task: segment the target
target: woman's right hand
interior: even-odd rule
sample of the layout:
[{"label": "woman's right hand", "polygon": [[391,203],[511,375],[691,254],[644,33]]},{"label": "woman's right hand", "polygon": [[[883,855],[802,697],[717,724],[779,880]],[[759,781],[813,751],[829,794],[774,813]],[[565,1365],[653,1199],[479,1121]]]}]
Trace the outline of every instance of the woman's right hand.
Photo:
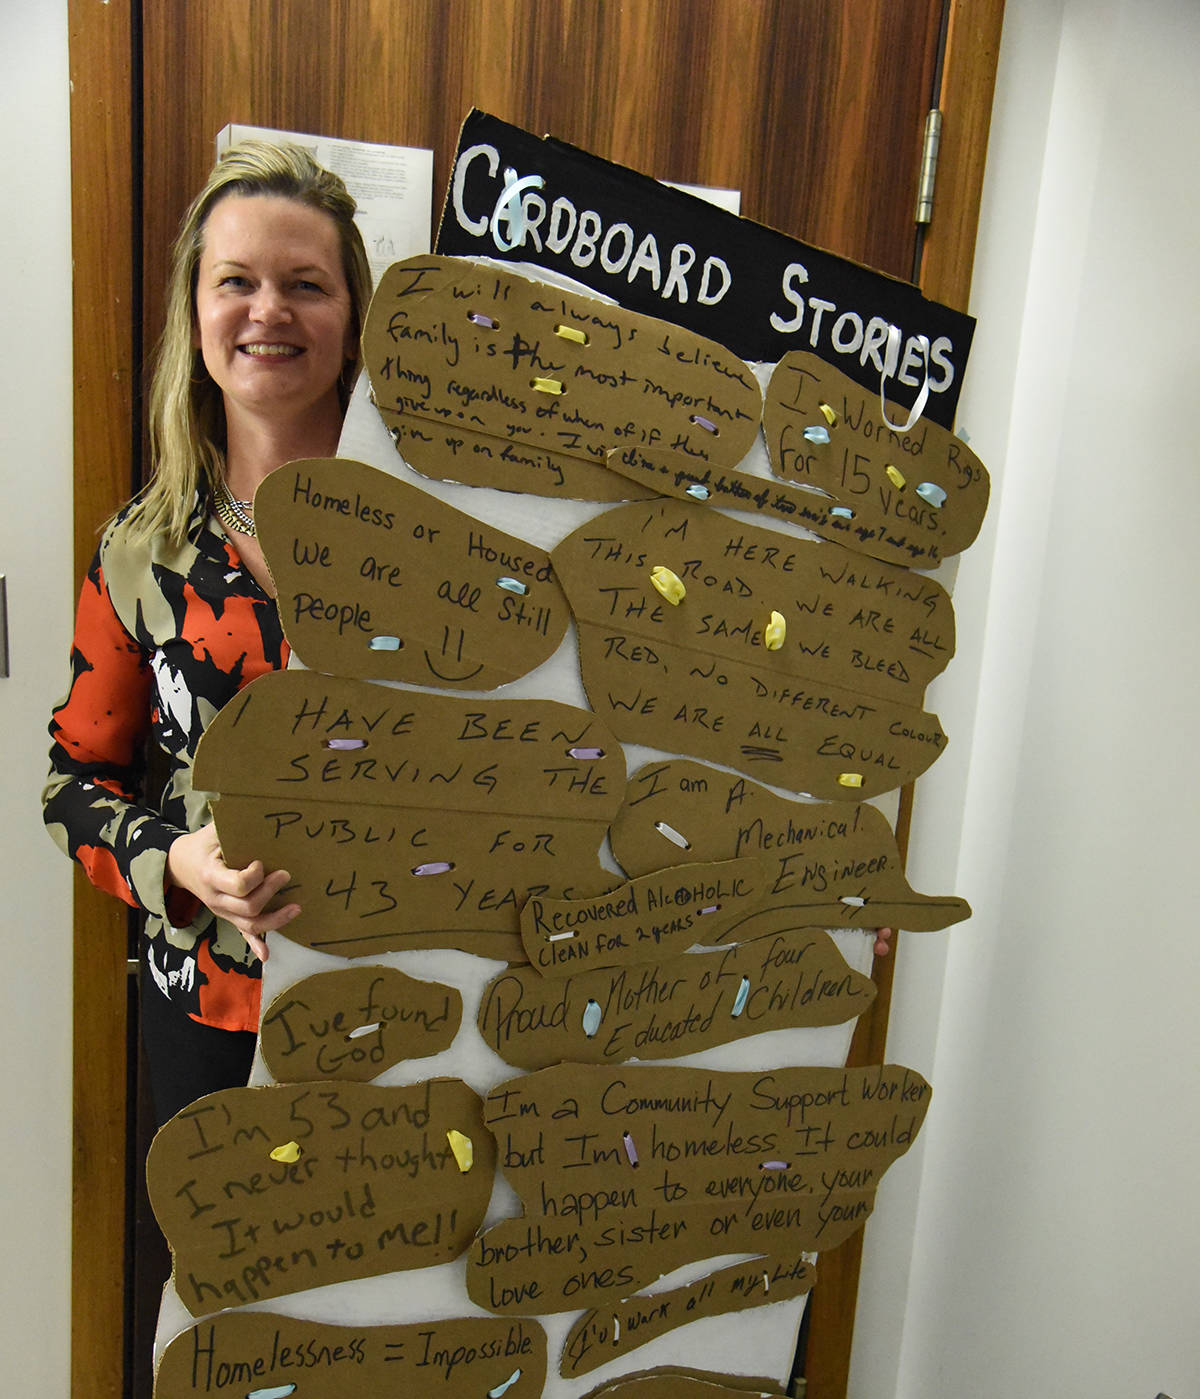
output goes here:
[{"label": "woman's right hand", "polygon": [[255,861],[242,869],[231,869],[224,861],[214,824],[210,822],[200,830],[180,836],[170,846],[167,857],[167,875],[171,883],[192,893],[211,911],[237,928],[260,961],[267,961],[266,933],[281,929],[300,912],[300,905],[289,904],[268,913],[262,910],[291,878],[285,869],[266,874],[261,861]]}]

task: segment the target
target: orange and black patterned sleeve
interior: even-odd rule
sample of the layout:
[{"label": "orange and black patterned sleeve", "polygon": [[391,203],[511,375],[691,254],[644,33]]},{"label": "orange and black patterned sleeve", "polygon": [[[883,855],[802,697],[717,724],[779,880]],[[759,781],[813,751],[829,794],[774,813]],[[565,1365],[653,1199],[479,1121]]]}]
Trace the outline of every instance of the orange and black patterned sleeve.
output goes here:
[{"label": "orange and black patterned sleeve", "polygon": [[134,906],[161,912],[166,850],[181,832],[140,801],[144,744],[151,727],[152,677],[147,655],[123,626],[110,601],[98,553],[82,587],[71,654],[71,685],[65,700],[54,709],[51,724],[50,778],[43,794],[44,820],[57,845],[79,862],[93,884]]}]

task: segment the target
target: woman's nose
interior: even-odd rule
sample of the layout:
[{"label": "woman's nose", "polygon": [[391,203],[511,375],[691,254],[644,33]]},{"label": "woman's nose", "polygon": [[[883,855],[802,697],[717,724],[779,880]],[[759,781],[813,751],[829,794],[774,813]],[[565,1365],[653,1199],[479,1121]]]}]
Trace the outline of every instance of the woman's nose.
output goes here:
[{"label": "woman's nose", "polygon": [[261,323],[272,324],[290,320],[291,315],[290,307],[286,296],[282,289],[269,282],[264,282],[256,289],[251,305],[251,318]]}]

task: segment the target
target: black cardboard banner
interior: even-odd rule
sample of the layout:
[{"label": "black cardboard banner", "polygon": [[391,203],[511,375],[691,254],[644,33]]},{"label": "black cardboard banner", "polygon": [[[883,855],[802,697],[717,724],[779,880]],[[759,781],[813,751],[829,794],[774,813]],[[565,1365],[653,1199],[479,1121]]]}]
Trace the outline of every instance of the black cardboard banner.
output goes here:
[{"label": "black cardboard banner", "polygon": [[[925,364],[918,337],[928,341],[929,394],[926,415],[951,428],[973,333],[974,319],[925,298],[916,287],[798,240],[551,137],[541,139],[476,109],[464,121],[436,242],[436,253],[532,262],[571,277],[635,311],[670,321],[717,341],[746,360],[776,362],[790,350],[811,351],[876,393],[886,368],[888,400],[910,407],[924,382]],[[889,354],[888,327],[899,329],[899,344]]]}]

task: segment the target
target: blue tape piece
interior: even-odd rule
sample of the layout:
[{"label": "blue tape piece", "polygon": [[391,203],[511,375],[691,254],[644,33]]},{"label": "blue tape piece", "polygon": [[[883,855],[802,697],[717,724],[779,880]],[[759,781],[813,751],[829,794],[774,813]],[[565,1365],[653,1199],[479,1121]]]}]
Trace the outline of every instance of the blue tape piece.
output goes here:
[{"label": "blue tape piece", "polygon": [[584,1010],[582,1020],[582,1026],[585,1034],[589,1039],[595,1036],[600,1026],[603,1016],[603,1011],[598,1002],[593,999],[589,999]]},{"label": "blue tape piece", "polygon": [[828,429],[824,426],[814,426],[806,427],[803,431],[803,437],[811,443],[824,445],[829,443],[831,439]]},{"label": "blue tape piece", "polygon": [[522,1371],[518,1368],[508,1379],[490,1389],[487,1393],[487,1399],[500,1399],[517,1381],[520,1378]]},{"label": "blue tape piece", "polygon": [[697,500],[707,500],[710,495],[709,489],[701,483],[694,483],[685,488],[685,494],[690,497]]},{"label": "blue tape piece", "polygon": [[497,586],[507,591],[520,595],[525,595],[529,591],[527,585],[519,580],[505,576],[497,579]]},{"label": "blue tape piece", "polygon": [[840,506],[830,507],[829,512],[831,516],[839,518],[854,519],[854,511],[848,507]]},{"label": "blue tape piece", "polygon": [[402,643],[399,637],[384,635],[376,635],[369,640],[369,649],[376,651],[397,651],[402,648]]},{"label": "blue tape piece", "polygon": [[747,976],[743,976],[731,1011],[731,1016],[735,1018],[739,1017],[745,1008],[750,990],[750,981]]},{"label": "blue tape piece", "polygon": [[946,499],[946,491],[934,482],[924,482],[916,486],[916,494],[936,508],[941,508]]},{"label": "blue tape piece", "polygon": [[248,1393],[245,1399],[285,1399],[296,1392],[297,1385],[292,1383],[279,1386],[255,1390]]}]

